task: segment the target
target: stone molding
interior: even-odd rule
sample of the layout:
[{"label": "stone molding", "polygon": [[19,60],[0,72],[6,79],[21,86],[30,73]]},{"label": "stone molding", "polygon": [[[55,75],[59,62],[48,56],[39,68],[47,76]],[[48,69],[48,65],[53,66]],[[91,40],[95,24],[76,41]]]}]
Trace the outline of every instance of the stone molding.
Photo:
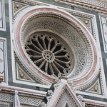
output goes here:
[{"label": "stone molding", "polygon": [[46,92],[40,91],[29,89],[21,88],[13,86],[8,86],[1,83],[0,86],[0,100],[1,102],[14,103],[15,96],[13,95],[15,95],[15,91],[17,90],[19,94],[18,93],[19,97],[20,103],[24,105],[24,104],[27,105],[35,106],[39,106],[42,101],[43,97],[44,98],[46,94]]},{"label": "stone molding", "polygon": [[89,99],[84,99],[85,104],[86,102],[86,107],[107,107],[107,103],[105,102],[97,101]]},{"label": "stone molding", "polygon": [[103,13],[107,13],[107,2],[106,1],[96,0],[56,0],[54,1],[63,3],[70,4],[74,5],[72,4],[77,5],[78,5],[82,7],[90,9],[94,9],[95,11],[99,11]]}]

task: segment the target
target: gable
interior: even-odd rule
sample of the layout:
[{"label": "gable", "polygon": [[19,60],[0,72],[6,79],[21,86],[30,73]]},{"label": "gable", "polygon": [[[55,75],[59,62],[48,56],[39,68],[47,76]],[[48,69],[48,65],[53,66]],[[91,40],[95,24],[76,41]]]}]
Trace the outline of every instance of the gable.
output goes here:
[{"label": "gable", "polygon": [[56,106],[57,107],[78,107],[74,100],[67,90],[65,90],[61,96]]}]

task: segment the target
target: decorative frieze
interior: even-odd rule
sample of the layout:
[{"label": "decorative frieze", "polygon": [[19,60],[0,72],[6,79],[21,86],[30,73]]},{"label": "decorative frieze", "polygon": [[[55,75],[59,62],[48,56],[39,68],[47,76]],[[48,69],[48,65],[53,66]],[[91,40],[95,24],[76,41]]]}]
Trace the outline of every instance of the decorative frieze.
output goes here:
[{"label": "decorative frieze", "polygon": [[106,106],[101,106],[89,104],[86,104],[86,107],[104,107]]},{"label": "decorative frieze", "polygon": [[70,4],[79,5],[81,7],[87,8],[92,10],[93,9],[97,11],[104,12],[102,13],[107,13],[107,4],[106,0],[54,0],[57,2],[65,3],[66,4]]},{"label": "decorative frieze", "polygon": [[[11,103],[18,105],[14,102],[17,101],[22,105],[26,105],[27,105],[35,107],[38,107],[41,103],[46,93],[47,92],[33,90],[22,88],[10,86],[5,86],[0,84],[0,100],[0,104],[3,104],[1,102],[5,102],[9,104]],[[10,107],[12,107],[11,105]],[[24,106],[20,106],[22,107]]]},{"label": "decorative frieze", "polygon": [[9,107],[9,103],[4,102],[0,102],[0,107]]},{"label": "decorative frieze", "polygon": [[[36,106],[36,107],[39,106],[42,100],[42,98],[33,96],[34,95],[29,96],[31,95],[28,96],[24,95],[19,95],[19,99],[21,104],[23,105]],[[8,103],[14,103],[14,94],[4,93],[3,92],[1,93],[0,94],[0,107],[4,107],[6,106],[1,106],[1,105],[5,105],[5,103],[7,104]],[[6,102],[4,103],[2,102]],[[8,107],[7,105],[6,107]]]}]

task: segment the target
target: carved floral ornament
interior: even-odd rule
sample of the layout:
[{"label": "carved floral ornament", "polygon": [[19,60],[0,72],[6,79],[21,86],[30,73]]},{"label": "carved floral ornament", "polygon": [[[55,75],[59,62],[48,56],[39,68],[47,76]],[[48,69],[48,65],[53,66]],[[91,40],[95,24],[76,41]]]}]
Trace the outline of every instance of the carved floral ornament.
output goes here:
[{"label": "carved floral ornament", "polygon": [[19,12],[16,16],[14,24],[15,38],[14,42],[15,46],[15,51],[18,57],[21,62],[36,79],[41,81],[41,83],[48,84],[53,83],[59,79],[62,75],[69,79],[76,86],[80,87],[85,85],[96,76],[98,72],[97,71],[98,59],[96,49],[95,42],[92,36],[89,31],[85,28],[83,24],[70,14],[62,10],[56,8],[56,7],[52,8],[52,7],[37,6],[35,7],[30,7],[23,10]]}]

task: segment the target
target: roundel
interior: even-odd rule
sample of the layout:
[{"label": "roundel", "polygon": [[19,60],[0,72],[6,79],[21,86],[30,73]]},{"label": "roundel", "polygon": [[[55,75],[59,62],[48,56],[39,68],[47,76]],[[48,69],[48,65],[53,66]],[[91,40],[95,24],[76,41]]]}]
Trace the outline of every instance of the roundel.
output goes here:
[{"label": "roundel", "polygon": [[16,49],[15,48],[16,54],[21,62],[24,66],[35,78],[39,79],[42,83],[47,84],[53,83],[58,80],[61,76],[65,76],[69,79],[77,85],[75,86],[79,86],[83,84],[93,77],[96,71],[98,59],[96,49],[95,42],[91,34],[90,33],[84,26],[80,21],[70,14],[62,10],[55,8],[48,7],[44,7],[40,6],[41,7],[30,7],[19,12],[15,20],[15,39],[14,41]]}]

